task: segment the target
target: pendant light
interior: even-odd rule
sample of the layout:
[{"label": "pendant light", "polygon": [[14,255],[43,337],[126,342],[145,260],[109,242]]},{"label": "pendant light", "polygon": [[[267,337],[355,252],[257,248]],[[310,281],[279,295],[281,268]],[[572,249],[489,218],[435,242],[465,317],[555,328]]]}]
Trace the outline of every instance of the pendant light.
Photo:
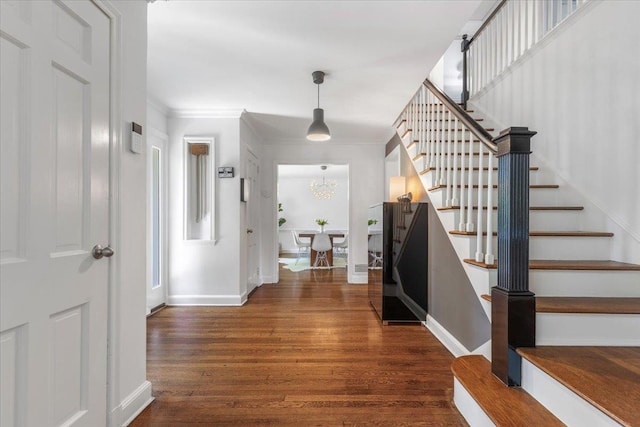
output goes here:
[{"label": "pendant light", "polygon": [[318,86],[318,107],[313,110],[313,121],[307,132],[306,138],[311,141],[328,141],[331,137],[330,132],[327,126],[324,122],[324,110],[319,107],[319,86],[323,83],[324,79],[325,73],[321,71],[316,71],[312,73],[313,82]]}]

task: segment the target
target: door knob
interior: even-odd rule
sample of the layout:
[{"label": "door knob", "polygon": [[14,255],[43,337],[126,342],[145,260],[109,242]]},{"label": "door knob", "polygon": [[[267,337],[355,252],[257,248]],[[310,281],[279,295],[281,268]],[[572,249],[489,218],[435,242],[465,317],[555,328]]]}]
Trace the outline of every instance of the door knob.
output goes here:
[{"label": "door knob", "polygon": [[108,246],[103,248],[101,245],[95,245],[92,250],[92,254],[95,259],[100,259],[104,257],[109,258],[114,255],[114,253],[113,249]]},{"label": "door knob", "polygon": [[253,229],[247,229],[247,233],[250,233],[248,234],[253,233]]}]

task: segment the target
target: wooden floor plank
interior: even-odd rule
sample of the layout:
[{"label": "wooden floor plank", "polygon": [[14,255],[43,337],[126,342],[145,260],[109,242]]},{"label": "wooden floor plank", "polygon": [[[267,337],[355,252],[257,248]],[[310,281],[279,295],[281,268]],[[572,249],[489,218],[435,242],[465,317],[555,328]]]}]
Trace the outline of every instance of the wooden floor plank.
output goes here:
[{"label": "wooden floor plank", "polygon": [[551,347],[542,346],[534,348],[521,348],[517,350],[520,355],[623,425],[628,426],[640,426],[640,348],[636,347]]},{"label": "wooden floor plank", "polygon": [[525,391],[519,388],[508,387],[492,374],[490,362],[482,356],[474,355],[457,358],[452,365],[452,371],[456,377],[492,421],[498,426],[519,427],[542,426],[548,427],[559,426],[565,426],[557,418]]},{"label": "wooden floor plank", "polygon": [[148,319],[148,379],[152,382],[155,401],[136,418],[131,426],[138,427],[239,425],[306,426],[314,425],[467,426],[464,420],[453,404],[453,377],[449,369],[454,357],[420,324],[383,326],[369,304],[366,285],[347,285],[345,269],[295,272],[280,269],[280,284],[260,286],[243,307],[168,307]]}]

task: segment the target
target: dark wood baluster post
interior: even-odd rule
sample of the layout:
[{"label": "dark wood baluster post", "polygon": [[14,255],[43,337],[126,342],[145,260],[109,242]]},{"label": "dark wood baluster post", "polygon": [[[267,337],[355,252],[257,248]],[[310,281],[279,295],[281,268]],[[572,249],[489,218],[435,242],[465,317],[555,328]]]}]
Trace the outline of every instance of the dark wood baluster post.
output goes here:
[{"label": "dark wood baluster post", "polygon": [[463,109],[467,110],[467,102],[469,98],[468,83],[468,64],[467,66],[468,51],[470,43],[467,39],[468,38],[467,34],[462,35],[461,50],[463,56],[462,61],[462,89],[461,100],[463,107]]},{"label": "dark wood baluster post", "polygon": [[498,277],[497,286],[492,288],[492,371],[501,381],[510,386],[521,384],[521,357],[515,352],[518,347],[535,347],[535,296],[529,289],[529,172],[530,138],[537,133],[525,127],[512,127],[502,131],[494,141],[497,145],[498,169]]}]

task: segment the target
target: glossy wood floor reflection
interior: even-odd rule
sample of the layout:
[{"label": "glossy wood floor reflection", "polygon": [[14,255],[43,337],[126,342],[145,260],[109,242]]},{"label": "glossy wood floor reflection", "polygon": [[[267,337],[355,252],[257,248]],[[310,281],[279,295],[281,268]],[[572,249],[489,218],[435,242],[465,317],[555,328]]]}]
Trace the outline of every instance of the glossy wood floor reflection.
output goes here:
[{"label": "glossy wood floor reflection", "polygon": [[154,401],[130,426],[206,426],[225,425],[248,426],[346,426],[366,425],[387,426],[465,426],[465,422],[453,405],[453,378],[450,368],[453,358],[423,326],[414,324],[382,326],[367,300],[367,285],[346,285],[345,268],[327,271],[306,271],[297,273],[281,270],[280,284],[263,286],[255,291],[245,306],[200,308],[168,307],[148,319],[148,378],[153,384]]}]

